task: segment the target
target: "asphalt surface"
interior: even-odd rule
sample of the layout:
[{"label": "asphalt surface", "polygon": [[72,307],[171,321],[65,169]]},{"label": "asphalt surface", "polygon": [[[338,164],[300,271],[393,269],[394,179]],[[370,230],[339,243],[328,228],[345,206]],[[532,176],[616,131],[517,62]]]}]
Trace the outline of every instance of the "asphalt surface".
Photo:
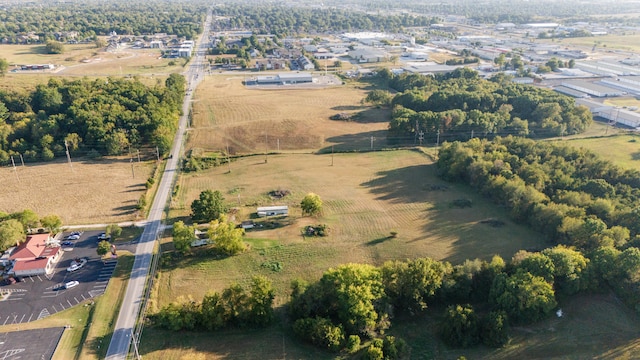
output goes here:
[{"label": "asphalt surface", "polygon": [[[66,309],[86,300],[103,294],[113,273],[117,260],[102,261],[97,254],[97,237],[100,231],[89,231],[83,233],[79,240],[73,241],[71,246],[63,246],[64,254],[58,262],[52,275],[48,276],[41,275],[21,278],[22,281],[12,285],[5,285],[0,288],[4,291],[8,291],[9,295],[4,301],[0,301],[0,325],[19,324],[37,320]],[[74,258],[87,258],[87,263],[81,268],[73,272],[66,272]],[[78,286],[68,289],[55,290],[60,285],[73,280],[80,282]]]},{"label": "asphalt surface", "polygon": [[11,332],[9,333],[0,333],[0,359],[51,359],[65,328],[48,328],[41,329]]},{"label": "asphalt surface", "polygon": [[[106,357],[107,360],[126,359],[131,343],[133,332],[143,299],[146,280],[149,273],[153,249],[157,238],[162,227],[161,220],[172,187],[178,164],[184,135],[188,121],[189,110],[191,103],[193,91],[187,91],[183,105],[183,115],[180,119],[179,126],[171,151],[171,156],[167,159],[167,163],[148,217],[147,223],[135,252],[136,256],[134,262],[130,278],[122,305],[120,309]],[[204,55],[207,49],[202,49],[203,40],[208,36],[212,18],[211,14],[208,14],[204,26],[204,30],[196,46],[195,52],[185,76],[187,83],[187,89],[195,89],[200,81],[204,79]]]}]

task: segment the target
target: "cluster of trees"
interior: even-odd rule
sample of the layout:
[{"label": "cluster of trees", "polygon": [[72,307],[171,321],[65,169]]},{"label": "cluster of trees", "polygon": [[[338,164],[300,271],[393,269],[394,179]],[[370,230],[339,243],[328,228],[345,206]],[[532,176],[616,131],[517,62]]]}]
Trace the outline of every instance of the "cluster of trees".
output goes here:
[{"label": "cluster of trees", "polygon": [[460,68],[449,74],[432,77],[415,74],[405,74],[395,75],[384,69],[377,73],[390,87],[398,92],[390,102],[393,107],[392,118],[389,125],[388,139],[412,141],[423,131],[426,141],[433,142],[447,140],[467,139],[478,136],[490,138],[503,135],[514,135],[541,138],[579,133],[585,130],[592,121],[592,116],[588,108],[575,105],[573,98],[548,90],[527,85],[511,83],[507,77],[497,76],[489,80],[483,80],[472,69]]},{"label": "cluster of trees", "polygon": [[433,17],[412,15],[407,13],[401,14],[376,14],[331,7],[317,8],[319,7],[285,6],[268,4],[241,4],[235,3],[214,7],[214,15],[228,17],[227,21],[215,21],[216,30],[237,29],[242,28],[251,29],[264,34],[274,34],[282,36],[304,33],[322,33],[338,31],[357,31],[372,30],[398,32],[405,27],[428,26],[434,21]]},{"label": "cluster of trees", "polygon": [[[236,227],[235,223],[227,220],[225,216],[222,216],[218,219],[214,220],[209,223],[209,227],[207,231],[208,238],[207,243],[215,245],[215,249],[222,254],[229,256],[236,255],[243,252],[247,249],[247,245],[243,241],[244,229]],[[197,240],[196,231],[196,226],[190,226],[186,225],[181,221],[177,221],[173,227],[173,241],[174,247],[179,253],[184,254],[189,252],[193,241]]]},{"label": "cluster of trees", "polygon": [[0,211],[0,252],[5,250],[10,247],[25,241],[27,234],[37,227],[41,226],[48,231],[53,233],[59,231],[62,225],[61,219],[56,215],[48,215],[41,218],[33,211],[28,209],[19,212],[7,213]]},{"label": "cluster of trees", "polygon": [[11,155],[23,155],[25,161],[51,160],[55,157],[65,155],[65,142],[70,151],[94,152],[98,154],[117,155],[132,147],[149,146],[158,147],[161,154],[169,150],[176,130],[186,83],[183,75],[171,74],[162,87],[159,83],[149,88],[137,79],[95,79],[67,80],[52,78],[45,84],[37,85],[34,91],[26,93],[0,90],[0,164],[6,164]]},{"label": "cluster of trees", "polygon": [[[97,35],[108,35],[113,31],[119,34],[127,34],[138,35],[160,33],[173,34],[193,40],[202,30],[202,26],[207,10],[207,4],[191,2],[156,1],[136,3],[118,1],[107,3],[73,1],[64,3],[55,3],[27,4],[23,3],[7,4],[0,9],[0,38],[6,39],[7,43],[20,43],[24,41],[18,35],[32,33],[38,34],[38,40],[29,40],[42,43],[53,40],[59,41],[95,39]],[[70,36],[69,32],[77,32],[78,36]]]},{"label": "cluster of trees", "polygon": [[166,306],[150,318],[156,326],[175,331],[183,330],[200,331],[211,331],[231,327],[265,327],[273,321],[273,306],[274,292],[270,281],[262,276],[256,276],[252,278],[249,293],[240,284],[233,284],[220,293],[210,292],[199,302],[183,298]]},{"label": "cluster of trees", "polygon": [[508,264],[497,255],[491,261],[469,260],[457,266],[427,258],[387,262],[381,267],[359,264],[346,264],[327,271],[318,282],[311,284],[298,280],[292,283],[292,293],[289,308],[295,334],[304,340],[330,351],[348,350],[362,339],[376,339],[392,324],[394,315],[404,313],[412,315],[427,310],[429,304],[448,305],[439,328],[444,341],[455,347],[468,347],[481,343],[496,347],[504,345],[509,340],[509,326],[534,323],[550,315],[557,307],[556,295],[568,296],[588,290],[594,291],[600,288],[602,277],[601,270],[610,265],[604,257],[591,261],[577,250],[560,245],[540,252],[519,251]]},{"label": "cluster of trees", "polygon": [[586,257],[597,263],[599,280],[612,286],[620,296],[635,309],[640,311],[640,249],[640,206],[640,171],[622,169],[586,150],[555,143],[539,142],[521,138],[497,138],[492,141],[473,139],[465,143],[445,143],[439,151],[438,170],[446,180],[466,182],[495,202],[508,208],[514,220],[527,224],[543,233],[549,242],[575,247],[582,250]]}]

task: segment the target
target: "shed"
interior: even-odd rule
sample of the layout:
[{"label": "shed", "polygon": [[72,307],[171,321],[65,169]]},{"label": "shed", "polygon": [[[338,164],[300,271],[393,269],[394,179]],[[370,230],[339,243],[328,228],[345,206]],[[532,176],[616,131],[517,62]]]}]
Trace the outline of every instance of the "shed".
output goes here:
[{"label": "shed", "polygon": [[257,210],[257,214],[259,217],[274,216],[288,216],[288,206],[270,206],[266,207],[258,207]]}]

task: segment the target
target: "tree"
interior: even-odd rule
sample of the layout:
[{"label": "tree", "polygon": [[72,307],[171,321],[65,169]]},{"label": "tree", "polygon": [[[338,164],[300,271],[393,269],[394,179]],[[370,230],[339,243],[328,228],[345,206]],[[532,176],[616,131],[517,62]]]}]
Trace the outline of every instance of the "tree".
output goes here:
[{"label": "tree", "polygon": [[102,38],[97,38],[99,39],[96,39],[94,43],[95,43],[96,48],[103,48],[107,46],[107,42]]},{"label": "tree", "polygon": [[364,101],[375,105],[384,106],[390,106],[392,101],[393,97],[388,91],[376,89],[369,92],[364,100]]},{"label": "tree", "polygon": [[21,212],[14,214],[16,219],[21,223],[24,227],[25,232],[29,232],[31,228],[37,227],[40,222],[39,216],[33,211],[29,209],[26,209]]},{"label": "tree", "polygon": [[48,54],[60,54],[64,53],[64,45],[60,42],[52,40],[48,40],[46,44],[46,50]]},{"label": "tree", "polygon": [[479,325],[479,320],[473,309],[470,305],[450,305],[446,310],[445,315],[441,323],[441,334],[444,341],[450,346],[466,348],[478,344],[480,340]]},{"label": "tree", "polygon": [[227,210],[227,209],[224,203],[224,197],[220,191],[204,190],[206,191],[201,192],[198,199],[193,201],[191,205],[192,213],[191,215],[193,220],[197,222],[208,222],[219,219]]},{"label": "tree", "polygon": [[195,232],[195,226],[186,226],[183,221],[179,221],[173,224],[173,240],[174,248],[179,252],[183,254],[189,251],[192,241],[196,239]]},{"label": "tree", "polygon": [[23,225],[19,221],[15,219],[4,220],[0,225],[0,250],[4,250],[21,242],[25,240],[25,234]]},{"label": "tree", "polygon": [[247,316],[250,323],[256,326],[263,327],[271,323],[274,312],[272,307],[275,294],[271,283],[265,276],[254,276],[252,279],[250,294],[251,295],[248,302],[248,312]]},{"label": "tree", "polygon": [[236,255],[246,250],[247,246],[242,240],[244,233],[244,229],[240,228],[237,228],[233,222],[227,222],[226,218],[223,216],[219,219],[211,222],[208,232],[209,239],[216,245],[216,248],[226,255]]},{"label": "tree", "polygon": [[111,224],[107,226],[106,229],[105,233],[112,236],[112,239],[114,239],[120,236],[122,232],[122,228],[119,225],[115,224]]},{"label": "tree", "polygon": [[0,58],[0,77],[4,77],[8,69],[9,64],[7,60],[3,58]]},{"label": "tree", "polygon": [[482,341],[485,345],[493,347],[500,347],[506,344],[509,340],[508,332],[509,328],[507,316],[504,311],[493,311],[488,314],[486,318],[482,322],[482,328],[481,335]]},{"label": "tree", "polygon": [[101,256],[103,256],[109,253],[110,249],[111,249],[111,245],[108,241],[104,240],[102,241],[100,241],[97,246],[97,254]]},{"label": "tree", "polygon": [[514,275],[509,276],[503,273],[498,275],[495,279],[490,292],[490,300],[497,308],[506,312],[510,319],[517,323],[524,324],[532,323],[542,319],[548,315],[556,306],[555,293],[552,286],[544,278],[533,275],[519,268]]},{"label": "tree", "polygon": [[301,201],[301,206],[303,214],[313,215],[317,214],[321,211],[323,203],[320,197],[316,194],[312,193],[308,193]]},{"label": "tree", "polygon": [[60,229],[62,225],[62,221],[59,216],[55,215],[48,215],[40,219],[40,222],[42,226],[46,229],[47,229],[52,233],[58,232]]}]

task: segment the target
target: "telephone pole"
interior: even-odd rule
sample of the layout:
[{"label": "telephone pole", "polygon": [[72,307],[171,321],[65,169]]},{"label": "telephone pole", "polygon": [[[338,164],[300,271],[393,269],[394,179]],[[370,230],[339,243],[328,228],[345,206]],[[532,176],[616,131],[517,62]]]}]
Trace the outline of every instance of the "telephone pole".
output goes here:
[{"label": "telephone pole", "polygon": [[13,168],[16,178],[17,178],[18,182],[20,182],[19,176],[18,176],[16,167],[13,156],[11,156],[11,160]]},{"label": "telephone pole", "polygon": [[265,158],[264,162],[267,163],[268,161],[268,133],[265,132]]},{"label": "telephone pole", "polygon": [[230,161],[229,154],[229,147],[227,143],[226,150],[227,156],[228,172],[231,173]]},{"label": "telephone pole", "polygon": [[134,165],[133,158],[130,158],[131,167],[132,173],[132,177],[135,178],[134,167]]},{"label": "telephone pole", "polygon": [[23,156],[22,154],[19,154],[22,166],[24,167],[25,166]]},{"label": "telephone pole", "polygon": [[70,154],[68,146],[68,142],[65,140],[66,155],[68,160],[68,162],[73,172],[73,168],[70,156]]},{"label": "telephone pole", "polygon": [[139,163],[141,162],[140,153],[139,148],[137,151],[138,164]]},{"label": "telephone pole", "polygon": [[374,148],[374,138],[372,135],[370,139],[371,144],[370,146],[372,151]]},{"label": "telephone pole", "polygon": [[158,163],[160,161],[159,154],[159,149],[156,145],[156,151],[157,159]]},{"label": "telephone pole", "polygon": [[332,144],[331,161],[331,166],[335,165],[334,164],[334,147]]}]

